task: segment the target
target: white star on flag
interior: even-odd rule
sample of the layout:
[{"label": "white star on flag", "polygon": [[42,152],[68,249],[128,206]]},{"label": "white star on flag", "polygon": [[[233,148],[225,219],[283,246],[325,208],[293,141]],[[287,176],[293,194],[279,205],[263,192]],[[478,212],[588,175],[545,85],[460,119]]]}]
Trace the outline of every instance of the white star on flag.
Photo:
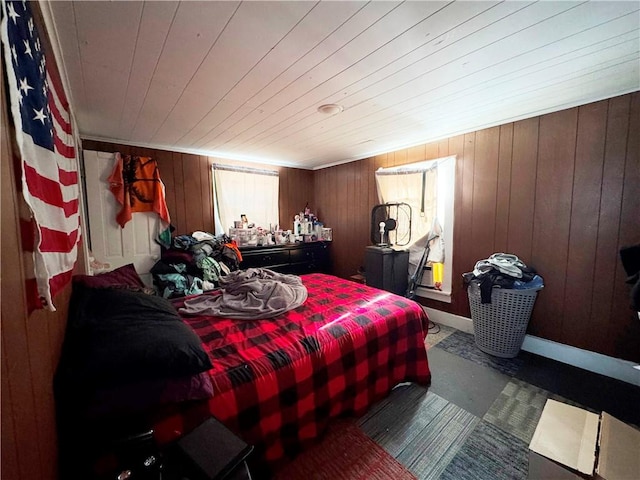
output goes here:
[{"label": "white star on flag", "polygon": [[16,13],[15,9],[12,4],[9,4],[8,7],[8,15],[13,21],[15,26],[17,20],[16,19],[20,17],[20,15]]},{"label": "white star on flag", "polygon": [[47,117],[48,116],[44,114],[44,109],[40,109],[40,110],[33,109],[37,116],[33,117],[33,120],[39,120],[44,124]]},{"label": "white star on flag", "polygon": [[28,40],[23,40],[23,43],[25,47],[25,55],[29,55],[33,60],[33,56],[30,45]]},{"label": "white star on flag", "polygon": [[24,93],[28,95],[28,91],[33,89],[34,88],[27,84],[27,79],[26,77],[21,80],[20,79],[20,83],[19,90],[24,91]]}]

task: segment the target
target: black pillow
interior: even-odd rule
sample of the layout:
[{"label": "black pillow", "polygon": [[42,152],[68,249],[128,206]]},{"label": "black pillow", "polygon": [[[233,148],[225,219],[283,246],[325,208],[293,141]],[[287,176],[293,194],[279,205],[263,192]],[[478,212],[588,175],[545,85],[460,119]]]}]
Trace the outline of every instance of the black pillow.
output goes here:
[{"label": "black pillow", "polygon": [[80,414],[86,413],[87,419],[112,416],[144,414],[148,410],[167,404],[206,399],[214,395],[212,381],[207,371],[185,377],[156,380],[145,380],[113,386],[101,387],[91,390],[86,389],[76,394],[84,400],[83,410],[76,412]]},{"label": "black pillow", "polygon": [[208,370],[212,366],[199,338],[189,326],[183,323],[172,304],[164,298],[125,289],[74,287],[73,298],[70,307],[70,325],[65,342],[67,375],[76,381],[95,386],[116,385],[134,381],[184,377]]}]

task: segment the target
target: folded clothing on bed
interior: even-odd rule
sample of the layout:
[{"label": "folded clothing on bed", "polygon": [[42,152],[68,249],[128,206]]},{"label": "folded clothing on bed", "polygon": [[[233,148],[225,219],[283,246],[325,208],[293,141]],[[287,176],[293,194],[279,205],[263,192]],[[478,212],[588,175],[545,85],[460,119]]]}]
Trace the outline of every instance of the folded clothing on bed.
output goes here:
[{"label": "folded clothing on bed", "polygon": [[238,270],[220,278],[221,292],[216,295],[195,297],[185,300],[184,307],[180,308],[180,313],[191,315],[208,315],[236,319],[254,320],[271,318],[298,307],[304,303],[307,298],[307,290],[299,277],[295,275],[283,274],[267,269],[259,268],[251,268],[244,270]]}]

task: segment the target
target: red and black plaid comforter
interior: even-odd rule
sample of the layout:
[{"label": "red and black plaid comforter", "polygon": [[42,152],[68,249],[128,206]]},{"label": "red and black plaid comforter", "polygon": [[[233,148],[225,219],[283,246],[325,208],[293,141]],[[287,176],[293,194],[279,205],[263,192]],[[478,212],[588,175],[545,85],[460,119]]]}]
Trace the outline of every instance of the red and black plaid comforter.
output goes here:
[{"label": "red and black plaid comforter", "polygon": [[[281,459],[296,456],[302,445],[323,433],[329,419],[343,414],[362,415],[372,403],[385,396],[396,384],[406,381],[429,384],[430,374],[424,342],[427,329],[427,316],[417,303],[391,293],[324,274],[309,274],[301,277],[308,290],[308,299],[303,305],[276,318],[255,321],[223,319],[216,317],[185,317],[184,321],[197,332],[210,356],[213,366],[210,371],[215,393],[208,401],[183,406],[156,422],[155,429],[160,441],[166,441],[193,428],[207,415],[213,415],[255,447],[253,457],[273,468]],[[185,299],[176,299],[175,306],[181,307]]]}]

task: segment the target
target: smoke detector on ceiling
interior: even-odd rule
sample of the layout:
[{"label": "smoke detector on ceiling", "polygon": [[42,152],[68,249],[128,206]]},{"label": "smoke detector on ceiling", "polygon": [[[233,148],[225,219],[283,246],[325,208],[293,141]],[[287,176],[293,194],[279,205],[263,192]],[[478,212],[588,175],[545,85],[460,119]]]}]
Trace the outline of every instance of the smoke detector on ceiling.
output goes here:
[{"label": "smoke detector on ceiling", "polygon": [[318,112],[330,115],[333,115],[341,112],[345,109],[342,105],[334,104],[326,104],[322,105],[317,108]]}]

